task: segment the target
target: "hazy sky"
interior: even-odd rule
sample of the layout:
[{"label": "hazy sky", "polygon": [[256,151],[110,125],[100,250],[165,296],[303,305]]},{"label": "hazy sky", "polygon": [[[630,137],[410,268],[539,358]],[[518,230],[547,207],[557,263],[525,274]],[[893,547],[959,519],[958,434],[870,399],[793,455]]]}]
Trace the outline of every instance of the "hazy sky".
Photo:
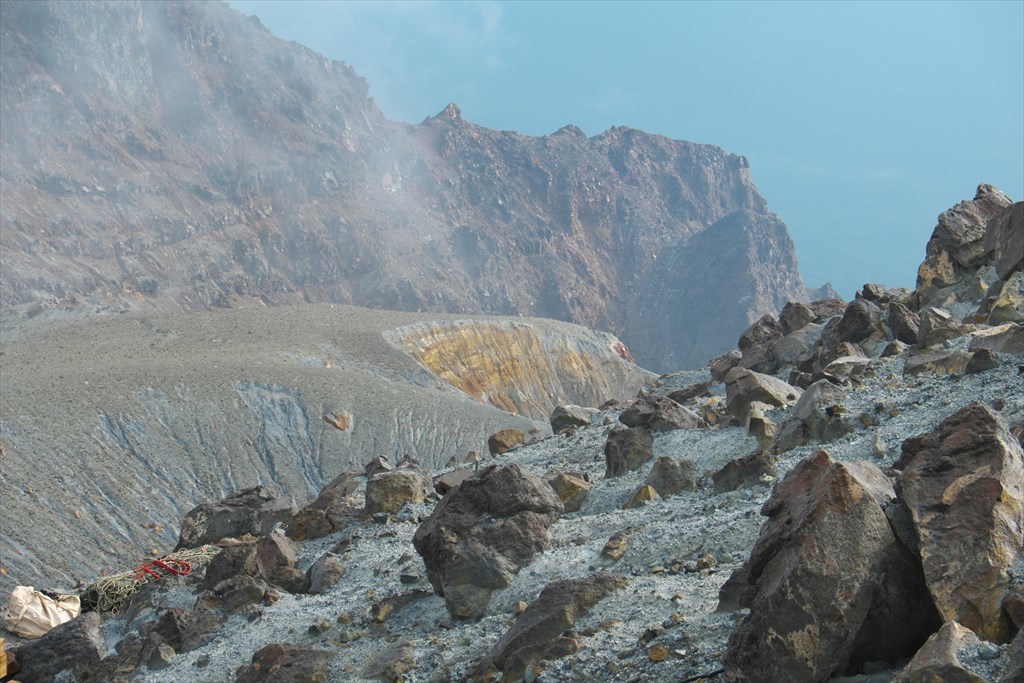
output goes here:
[{"label": "hazy sky", "polygon": [[416,123],[455,101],[466,119],[488,127],[544,136],[571,122],[593,136],[617,124],[671,137],[711,144],[750,158],[752,177],[773,210],[788,224],[807,285],[816,287],[829,279],[847,299],[865,282],[912,287],[938,212],[973,196],[978,182],[992,183],[1018,201],[1024,193],[1024,2],[651,2],[288,2],[231,0],[233,7],[258,17],[273,33],[350,64],[369,81],[371,95],[388,118]]}]

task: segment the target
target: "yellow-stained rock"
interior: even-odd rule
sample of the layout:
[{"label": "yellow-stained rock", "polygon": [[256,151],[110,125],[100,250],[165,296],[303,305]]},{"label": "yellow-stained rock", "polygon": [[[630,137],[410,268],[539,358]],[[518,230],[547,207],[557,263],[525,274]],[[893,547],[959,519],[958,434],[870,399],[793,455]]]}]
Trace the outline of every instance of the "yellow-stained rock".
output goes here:
[{"label": "yellow-stained rock", "polygon": [[630,509],[638,507],[646,503],[657,500],[661,500],[661,496],[656,491],[653,486],[648,485],[644,485],[637,490],[623,507],[626,509]]}]

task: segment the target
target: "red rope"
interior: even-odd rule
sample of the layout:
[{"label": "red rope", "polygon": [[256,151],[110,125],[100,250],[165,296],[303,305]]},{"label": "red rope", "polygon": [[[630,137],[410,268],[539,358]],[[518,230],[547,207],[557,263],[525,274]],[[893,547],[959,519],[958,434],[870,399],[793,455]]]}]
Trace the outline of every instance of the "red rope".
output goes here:
[{"label": "red rope", "polygon": [[165,570],[172,575],[186,575],[192,573],[192,566],[187,562],[182,560],[171,558],[164,560],[156,560],[143,564],[136,570],[137,572],[133,578],[140,582],[147,574],[157,580],[163,578],[163,575],[153,570],[153,565]]}]

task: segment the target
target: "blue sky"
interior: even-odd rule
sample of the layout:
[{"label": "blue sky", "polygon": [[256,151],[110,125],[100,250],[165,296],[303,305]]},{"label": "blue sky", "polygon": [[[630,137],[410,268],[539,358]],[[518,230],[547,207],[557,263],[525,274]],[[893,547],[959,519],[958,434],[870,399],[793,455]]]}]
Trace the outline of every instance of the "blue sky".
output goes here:
[{"label": "blue sky", "polygon": [[1024,198],[1024,2],[547,2],[322,2],[231,0],[232,7],[257,16],[275,34],[352,65],[369,82],[371,94],[386,117],[416,123],[455,101],[466,119],[488,127],[544,136],[571,122],[592,136],[619,124],[671,137],[712,144],[749,158],[752,178],[774,211],[789,225],[806,283],[815,287],[829,279],[847,299],[865,282],[912,287],[938,212],[973,196],[978,182],[992,183],[1017,200]]}]

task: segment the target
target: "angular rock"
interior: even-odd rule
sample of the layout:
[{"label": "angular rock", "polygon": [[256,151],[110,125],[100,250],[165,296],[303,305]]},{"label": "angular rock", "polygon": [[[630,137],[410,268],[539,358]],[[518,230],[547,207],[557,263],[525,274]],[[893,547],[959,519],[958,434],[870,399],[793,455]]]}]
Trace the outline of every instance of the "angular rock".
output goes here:
[{"label": "angular rock", "polygon": [[715,494],[731,491],[743,487],[766,486],[776,474],[775,463],[775,458],[761,453],[755,453],[750,455],[734,459],[712,474]]},{"label": "angular rock", "polygon": [[225,546],[209,563],[200,586],[204,590],[212,589],[219,583],[229,578],[240,575],[256,576],[259,572],[256,556],[256,542],[249,542]]},{"label": "angular rock", "polygon": [[327,552],[312,564],[307,573],[310,594],[323,594],[329,591],[342,577],[346,567],[335,553]]},{"label": "angular rock", "polygon": [[391,683],[404,680],[404,676],[415,668],[414,648],[409,641],[403,639],[387,645],[380,650],[369,663],[363,672],[365,677],[375,679],[384,683]]},{"label": "angular rock", "polygon": [[623,509],[631,509],[641,507],[645,504],[651,502],[662,499],[655,489],[649,485],[644,485],[635,491],[623,506]]},{"label": "angular rock", "polygon": [[563,504],[565,513],[578,512],[581,508],[592,488],[592,484],[577,476],[562,472],[548,478],[548,483],[556,493]]},{"label": "angular rock", "polygon": [[469,468],[459,468],[439,476],[434,479],[434,489],[438,494],[443,495],[463,482],[474,475],[474,471]]},{"label": "angular rock", "polygon": [[714,381],[718,382],[722,382],[728,371],[737,366],[742,358],[742,353],[738,350],[734,349],[721,356],[711,360],[709,363],[709,369]]},{"label": "angular rock", "polygon": [[812,323],[817,316],[811,308],[805,304],[796,302],[787,302],[780,313],[779,319],[779,323],[783,336],[788,335],[801,329],[808,324]]},{"label": "angular rock", "polygon": [[889,304],[887,314],[889,326],[895,339],[909,345],[918,345],[921,321],[920,317],[903,304],[893,302]]},{"label": "angular rock", "polygon": [[1003,210],[987,222],[983,242],[985,254],[993,260],[998,277],[1005,280],[1009,275],[1021,269],[1024,264],[1024,202],[1016,202]]},{"label": "angular rock", "polygon": [[1008,323],[995,327],[974,331],[969,347],[972,351],[986,349],[999,353],[1007,353],[1017,355],[1024,355],[1024,326],[1016,323]]},{"label": "angular rock", "polygon": [[280,566],[274,568],[267,579],[268,583],[285,591],[292,594],[304,594],[309,592],[310,586],[309,578],[306,572],[302,572],[298,568],[291,566]]},{"label": "angular rock", "polygon": [[849,380],[855,380],[864,375],[871,363],[871,359],[859,354],[855,355],[842,356],[832,361],[822,369],[822,374],[828,376],[845,383],[849,383]]},{"label": "angular rock", "polygon": [[298,512],[286,525],[286,532],[289,537],[297,541],[322,537],[338,530],[341,525],[341,520],[352,515],[346,515],[346,500],[358,487],[357,474],[343,471],[323,488],[316,499]]},{"label": "angular rock", "polygon": [[377,474],[367,480],[365,496],[365,509],[367,514],[386,513],[395,513],[408,503],[414,504],[424,502],[433,493],[433,482],[419,467],[401,467],[394,470]]},{"label": "angular rock", "polygon": [[662,497],[668,497],[683,491],[695,491],[697,487],[696,481],[697,477],[696,467],[693,461],[666,456],[662,456],[656,460],[644,484],[652,487]]},{"label": "angular rock", "polygon": [[959,660],[958,653],[980,643],[979,638],[972,631],[953,621],[944,624],[940,630],[930,637],[909,662],[892,681],[892,683],[922,683],[930,681],[939,681],[943,683],[987,683],[985,678],[966,669]]},{"label": "angular rock", "polygon": [[364,465],[363,473],[367,479],[371,478],[377,474],[393,470],[394,466],[390,462],[387,456],[381,455],[372,459]]},{"label": "angular rock", "polygon": [[295,542],[280,534],[272,533],[260,538],[256,544],[256,561],[260,574],[269,579],[275,569],[279,567],[294,567],[297,562],[298,547]]},{"label": "angular rock", "polygon": [[807,304],[816,317],[814,322],[819,323],[823,323],[831,318],[844,315],[847,305],[842,299],[834,298],[811,301]]},{"label": "angular rock", "polygon": [[861,342],[873,335],[885,335],[881,323],[881,309],[874,303],[861,299],[857,299],[848,304],[835,330],[837,340],[855,343]]},{"label": "angular rock", "polygon": [[1021,630],[1011,643],[1008,649],[1006,657],[1006,663],[1003,669],[1003,674],[998,683],[1024,683],[1024,630]]},{"label": "angular rock", "polygon": [[592,416],[598,413],[597,409],[578,406],[572,404],[558,407],[552,412],[549,419],[553,433],[557,434],[564,429],[589,426],[591,423]]},{"label": "angular rock", "polygon": [[929,307],[920,313],[919,345],[923,347],[933,346],[962,336],[971,331],[947,311],[941,308]]},{"label": "angular rock", "polygon": [[21,669],[16,678],[25,683],[36,681],[55,681],[62,672],[71,672],[74,681],[85,681],[97,669],[107,649],[100,631],[101,617],[97,612],[87,612],[78,617],[56,627],[41,637],[24,643],[15,652]]},{"label": "angular rock", "polygon": [[783,337],[783,332],[778,320],[775,315],[769,313],[763,316],[748,327],[739,337],[738,348],[744,354],[752,348],[768,346],[773,340]]},{"label": "angular rock", "polygon": [[236,672],[235,683],[318,683],[326,680],[330,663],[336,653],[332,651],[306,648],[299,645],[283,643],[275,643],[262,648],[254,654],[250,665],[239,667]]},{"label": "angular rock", "polygon": [[483,614],[492,590],[506,587],[517,572],[532,561],[535,555],[549,545],[548,529],[563,512],[562,502],[549,485],[518,465],[499,468],[492,466],[465,482],[442,499],[416,531],[413,541],[426,566],[429,580],[437,593],[445,597],[446,606],[452,615],[460,617],[477,617]]},{"label": "angular rock", "polygon": [[576,650],[571,643],[561,642],[568,639],[564,634],[595,605],[614,591],[626,587],[629,583],[624,577],[602,572],[585,578],[556,581],[548,584],[537,599],[519,615],[515,623],[498,641],[478,665],[478,675],[483,676],[492,666],[502,670],[502,681],[518,681],[525,679],[527,668]]},{"label": "angular rock", "polygon": [[823,333],[823,326],[812,322],[803,326],[799,329],[777,340],[773,346],[773,356],[778,366],[793,365],[802,357],[810,353]]},{"label": "angular rock", "polygon": [[991,325],[999,325],[1010,322],[1024,323],[1024,270],[1018,270],[1002,283],[998,294],[990,305],[989,312],[986,322]]},{"label": "angular rock", "polygon": [[185,634],[188,630],[189,624],[193,616],[191,610],[180,608],[171,608],[162,614],[153,632],[160,636],[163,642],[170,646],[175,652],[181,652]]},{"label": "angular rock", "polygon": [[793,409],[793,417],[805,425],[808,438],[823,442],[833,441],[851,432],[854,428],[846,419],[840,405],[845,398],[845,391],[823,378],[811,385],[804,393]]},{"label": "angular rock", "polygon": [[250,605],[260,602],[267,593],[267,585],[262,581],[253,577],[243,575],[239,575],[225,580],[215,586],[212,592],[214,598],[219,601],[219,605],[229,612],[235,611]]},{"label": "angular rock", "polygon": [[488,445],[489,451],[492,456],[502,454],[507,452],[516,446],[525,443],[525,436],[521,430],[511,428],[503,430],[491,435],[488,439]]},{"label": "angular rock", "polygon": [[930,373],[951,375],[964,372],[971,358],[971,353],[956,349],[951,350],[941,350],[915,356],[911,356],[906,359],[903,372],[904,376]]},{"label": "angular rock", "polygon": [[960,623],[993,642],[1007,642],[1013,629],[1001,605],[1010,586],[1009,571],[1024,546],[1024,452],[1001,416],[983,404],[974,402],[947,418],[932,431],[904,441],[901,455],[895,466],[903,472],[897,484],[900,500],[911,516],[919,539],[920,557],[930,593],[943,619]]},{"label": "angular rock", "polygon": [[890,481],[874,466],[865,462],[834,462],[823,450],[799,463],[775,489],[761,511],[768,518],[745,566],[730,580],[733,584],[746,582],[750,588],[742,592],[740,603],[751,608],[750,616],[731,635],[724,663],[733,681],[824,681],[832,675],[858,671],[864,660],[895,661],[916,651],[938,624],[913,556],[895,539],[882,508],[894,495]]},{"label": "angular rock", "polygon": [[247,533],[256,536],[267,534],[275,525],[288,522],[298,511],[293,496],[276,497],[269,488],[258,486],[234,494],[221,501],[197,506],[185,516],[176,549],[194,548],[204,544],[215,543],[226,537],[239,537]]},{"label": "angular rock", "polygon": [[665,396],[679,404],[684,404],[692,399],[711,396],[711,382],[702,382],[688,386],[669,391]]},{"label": "angular rock", "polygon": [[1000,364],[998,358],[995,353],[987,349],[981,349],[972,353],[971,357],[964,371],[968,374],[974,374],[997,368]]},{"label": "angular rock", "polygon": [[656,431],[667,431],[677,429],[683,429],[704,428],[708,425],[700,415],[668,398],[661,396],[653,395],[638,399],[635,403],[620,414],[619,421],[629,427],[650,429]]},{"label": "angular rock", "polygon": [[745,428],[750,416],[750,405],[755,401],[778,407],[789,405],[796,402],[802,391],[777,378],[740,368],[734,368],[725,376],[726,400],[729,411]]},{"label": "angular rock", "polygon": [[886,358],[904,355],[910,348],[908,344],[898,340],[895,340],[886,345],[880,355],[881,358]]},{"label": "angular rock", "polygon": [[604,451],[606,459],[606,469],[605,478],[621,477],[630,471],[634,471],[653,458],[653,437],[649,430],[641,428],[630,428],[618,425],[609,432]]}]

